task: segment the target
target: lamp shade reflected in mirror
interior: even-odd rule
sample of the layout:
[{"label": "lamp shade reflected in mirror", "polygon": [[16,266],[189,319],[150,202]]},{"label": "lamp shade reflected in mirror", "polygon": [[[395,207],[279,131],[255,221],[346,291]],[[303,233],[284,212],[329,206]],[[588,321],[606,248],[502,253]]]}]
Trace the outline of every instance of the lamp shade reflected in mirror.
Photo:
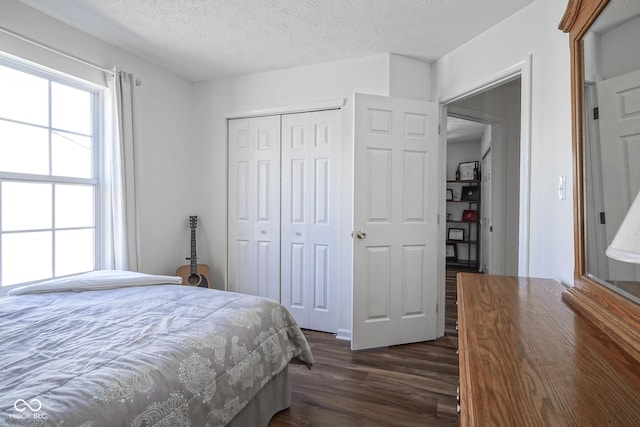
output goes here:
[{"label": "lamp shade reflected in mirror", "polygon": [[635,200],[623,221],[621,226],[606,252],[607,256],[614,259],[625,262],[630,263],[640,264],[640,193]]}]

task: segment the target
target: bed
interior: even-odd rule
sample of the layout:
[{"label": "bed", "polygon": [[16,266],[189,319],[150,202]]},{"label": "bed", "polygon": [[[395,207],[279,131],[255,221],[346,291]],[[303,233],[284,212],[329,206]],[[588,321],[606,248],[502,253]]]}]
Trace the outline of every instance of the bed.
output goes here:
[{"label": "bed", "polygon": [[67,426],[262,426],[267,425],[272,415],[290,405],[287,371],[290,362],[311,366],[313,362],[311,351],[300,329],[284,307],[270,300],[247,295],[179,285],[179,279],[171,276],[152,276],[126,272],[93,272],[70,279],[55,280],[10,291],[10,296],[0,298],[0,425]]}]

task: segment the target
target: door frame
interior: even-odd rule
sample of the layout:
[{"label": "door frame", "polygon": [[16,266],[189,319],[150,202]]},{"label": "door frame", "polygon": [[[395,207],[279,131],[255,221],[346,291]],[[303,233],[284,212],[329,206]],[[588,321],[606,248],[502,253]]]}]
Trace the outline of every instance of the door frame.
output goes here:
[{"label": "door frame", "polygon": [[[604,212],[604,194],[602,174],[602,165],[600,151],[600,133],[598,120],[594,120],[592,114],[586,114],[585,121],[585,159],[588,165],[593,165],[585,173],[585,189],[589,193],[585,200],[585,218],[586,230],[588,243],[594,247],[587,254],[587,263],[591,273],[597,277],[609,277],[609,263],[607,257],[597,255],[604,254],[607,247],[606,227],[598,227],[600,212]],[[584,102],[586,111],[592,111],[593,108],[598,107],[595,82],[586,82]]]},{"label": "door frame", "polygon": [[[446,124],[447,107],[454,102],[480,93],[496,87],[516,78],[521,78],[520,167],[519,213],[519,237],[518,276],[529,276],[530,230],[530,172],[531,168],[530,164],[532,117],[532,56],[530,55],[522,60],[491,75],[479,78],[476,83],[453,90],[438,97],[438,102],[440,106],[440,124]],[[445,269],[443,265],[440,275],[441,296],[439,300],[444,304],[445,294]],[[444,191],[441,199],[440,218],[446,218],[446,205]],[[445,242],[446,226],[444,221],[440,221],[441,242]],[[442,147],[446,147],[446,133],[443,129],[440,133],[440,143]],[[440,176],[442,189],[446,187],[446,171],[442,170]],[[438,323],[442,326],[444,334],[444,310],[440,310]],[[442,148],[441,153],[441,164],[446,164],[446,150]],[[445,260],[444,244],[441,244],[439,258]]]},{"label": "door frame", "polygon": [[[492,157],[493,149],[490,143],[487,149],[481,152],[482,174],[481,176],[482,180],[481,200],[483,201],[479,214],[481,216],[480,235],[480,240],[482,243],[482,248],[479,258],[480,269],[484,272],[492,272],[495,261],[493,254],[496,245],[493,244],[492,234],[493,222],[493,181],[492,177],[493,173]],[[489,185],[486,184],[487,180],[487,176],[489,176]],[[487,168],[489,171],[487,174]],[[489,215],[485,215],[487,212]]]}]

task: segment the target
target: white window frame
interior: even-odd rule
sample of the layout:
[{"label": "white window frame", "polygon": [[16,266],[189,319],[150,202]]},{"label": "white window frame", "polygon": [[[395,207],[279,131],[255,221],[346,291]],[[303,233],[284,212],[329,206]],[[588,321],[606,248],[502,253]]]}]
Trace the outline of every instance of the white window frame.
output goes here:
[{"label": "white window frame", "polygon": [[[104,226],[101,216],[102,200],[101,175],[103,170],[102,163],[102,139],[104,123],[104,87],[31,63],[12,57],[6,57],[0,53],[0,65],[11,68],[45,79],[49,81],[49,118],[47,126],[40,126],[4,118],[3,120],[40,127],[49,131],[49,150],[51,154],[52,131],[58,130],[52,126],[51,118],[52,112],[51,82],[53,82],[86,91],[91,93],[92,123],[91,135],[92,143],[92,178],[81,178],[51,175],[52,169],[52,161],[49,157],[49,175],[43,175],[27,173],[4,172],[0,170],[0,204],[1,202],[1,185],[3,181],[22,182],[37,182],[50,183],[54,185],[52,201],[52,223],[51,228],[40,230],[16,231],[2,231],[2,209],[0,209],[0,235],[40,231],[52,231],[52,277],[38,279],[37,281],[64,276],[56,274],[56,267],[55,238],[56,230],[94,229],[94,271],[101,268]],[[94,216],[93,227],[55,228],[55,184],[76,184],[94,186]],[[10,285],[1,284],[2,276],[2,239],[0,239],[0,289],[14,286],[27,284],[32,282],[14,283]],[[74,133],[67,130],[58,129],[68,133]]]}]

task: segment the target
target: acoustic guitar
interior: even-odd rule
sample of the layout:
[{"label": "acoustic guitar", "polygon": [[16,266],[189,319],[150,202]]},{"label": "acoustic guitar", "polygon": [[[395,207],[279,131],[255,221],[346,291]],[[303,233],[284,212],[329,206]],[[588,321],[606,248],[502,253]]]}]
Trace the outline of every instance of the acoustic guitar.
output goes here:
[{"label": "acoustic guitar", "polygon": [[191,286],[204,287],[204,288],[211,287],[209,278],[210,274],[210,268],[206,264],[197,264],[196,243],[196,231],[198,220],[198,216],[189,216],[189,227],[191,231],[191,256],[186,260],[190,260],[190,264],[179,267],[176,271],[176,275],[182,277],[182,284]]}]

